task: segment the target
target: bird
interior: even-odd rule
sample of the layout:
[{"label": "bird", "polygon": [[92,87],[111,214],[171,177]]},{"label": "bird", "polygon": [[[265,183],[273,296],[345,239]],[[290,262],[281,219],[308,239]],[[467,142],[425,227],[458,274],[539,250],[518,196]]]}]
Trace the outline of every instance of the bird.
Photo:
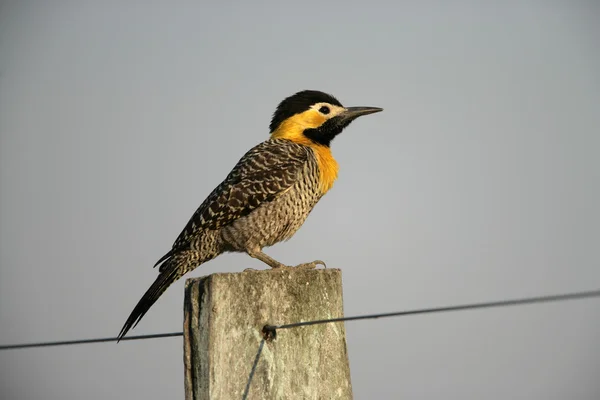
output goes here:
[{"label": "bird", "polygon": [[304,90],[291,95],[280,102],[272,116],[269,127],[270,137],[252,148],[242,157],[222,182],[211,192],[194,213],[168,252],[155,263],[154,267],[159,266],[157,278],[136,305],[120,331],[117,341],[121,340],[143,317],[168,287],[184,275],[206,262],[226,252],[243,252],[273,268],[313,268],[326,263],[317,260],[290,267],[265,254],[262,249],[290,239],[303,224],[315,205],[332,187],[337,177],[339,167],[331,152],[331,141],[358,117],[383,111],[380,107],[345,107],[332,95],[316,90]]}]

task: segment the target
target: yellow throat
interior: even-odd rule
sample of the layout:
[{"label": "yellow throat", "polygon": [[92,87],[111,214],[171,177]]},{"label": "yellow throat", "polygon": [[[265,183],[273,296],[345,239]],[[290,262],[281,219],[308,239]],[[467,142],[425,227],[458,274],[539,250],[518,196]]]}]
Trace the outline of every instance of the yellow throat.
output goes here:
[{"label": "yellow throat", "polygon": [[305,136],[303,132],[306,129],[314,128],[323,124],[326,119],[323,115],[313,110],[309,110],[295,115],[282,122],[272,134],[271,137],[285,139],[310,147],[314,152],[320,172],[320,189],[323,195],[333,186],[338,174],[339,166],[337,162],[333,157],[330,147],[315,142]]}]

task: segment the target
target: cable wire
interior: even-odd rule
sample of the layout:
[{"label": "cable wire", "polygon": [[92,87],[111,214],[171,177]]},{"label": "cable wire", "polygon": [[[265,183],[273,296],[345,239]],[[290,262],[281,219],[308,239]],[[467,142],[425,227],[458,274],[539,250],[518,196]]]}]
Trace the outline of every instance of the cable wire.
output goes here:
[{"label": "cable wire", "polygon": [[[466,310],[501,307],[572,300],[589,298],[600,297],[600,289],[597,290],[564,294],[507,300],[491,302],[478,303],[441,307],[429,308],[387,313],[373,314],[339,318],[317,320],[278,325],[266,325],[263,330],[275,337],[277,330],[328,323],[402,316],[444,312]],[[5,350],[44,347],[68,345],[86,344],[117,341],[118,337],[109,337],[107,338],[83,339],[66,341],[44,342],[22,344],[0,345],[0,350]],[[122,338],[121,341],[149,339],[183,336],[183,332],[173,332],[169,333],[165,333],[131,336]]]},{"label": "cable wire", "polygon": [[[565,294],[516,299],[499,301],[440,307],[421,309],[397,312],[374,314],[339,318],[327,319],[293,323],[280,325],[264,325],[262,333],[267,339],[276,338],[276,329],[287,329],[320,324],[359,320],[423,314],[431,313],[500,307],[552,302],[600,297],[600,290],[589,291]],[[253,377],[266,339],[262,338],[259,348],[245,388],[242,400],[246,400]]]},{"label": "cable wire", "polygon": [[[111,337],[107,338],[83,339],[66,341],[46,342],[22,344],[6,345],[0,345],[0,350],[5,350],[29,348],[57,346],[70,345],[85,344],[117,341],[119,337]],[[120,339],[121,341],[149,339],[182,336],[184,332],[172,332],[170,333],[166,333],[142,335],[125,337]]]},{"label": "cable wire", "polygon": [[600,297],[600,290],[564,294],[516,299],[479,303],[421,309],[405,311],[365,315],[328,319],[299,322],[281,325],[266,325],[264,329],[272,332],[278,329],[284,329],[328,323],[358,320],[403,316],[466,310],[522,305],[562,301]]},{"label": "cable wire", "polygon": [[251,383],[262,352],[264,345],[265,341],[264,337],[260,342],[259,347],[249,376],[243,395],[242,400],[246,400],[249,392],[250,386]]}]

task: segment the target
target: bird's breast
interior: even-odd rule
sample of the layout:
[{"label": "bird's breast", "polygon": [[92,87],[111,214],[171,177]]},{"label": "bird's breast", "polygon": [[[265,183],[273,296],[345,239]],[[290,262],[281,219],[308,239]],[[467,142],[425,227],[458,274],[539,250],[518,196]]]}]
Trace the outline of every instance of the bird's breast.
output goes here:
[{"label": "bird's breast", "polygon": [[338,176],[339,166],[337,162],[332,155],[330,147],[321,145],[310,145],[311,148],[315,156],[319,173],[319,188],[323,196],[326,192],[330,190]]}]

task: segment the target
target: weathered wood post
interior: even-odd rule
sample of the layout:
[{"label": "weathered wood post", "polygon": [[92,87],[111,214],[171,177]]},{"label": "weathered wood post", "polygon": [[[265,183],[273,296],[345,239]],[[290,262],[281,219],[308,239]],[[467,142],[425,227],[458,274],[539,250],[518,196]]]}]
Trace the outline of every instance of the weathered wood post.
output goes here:
[{"label": "weathered wood post", "polygon": [[[260,343],[263,338],[262,329],[266,324],[275,325],[304,321],[343,317],[343,308],[341,271],[335,269],[296,270],[286,269],[216,274],[186,281],[184,336],[185,384],[186,400],[223,399],[241,399]],[[344,326],[341,322],[279,330],[275,339],[266,341],[250,387],[248,399],[352,399],[352,393]]]}]

